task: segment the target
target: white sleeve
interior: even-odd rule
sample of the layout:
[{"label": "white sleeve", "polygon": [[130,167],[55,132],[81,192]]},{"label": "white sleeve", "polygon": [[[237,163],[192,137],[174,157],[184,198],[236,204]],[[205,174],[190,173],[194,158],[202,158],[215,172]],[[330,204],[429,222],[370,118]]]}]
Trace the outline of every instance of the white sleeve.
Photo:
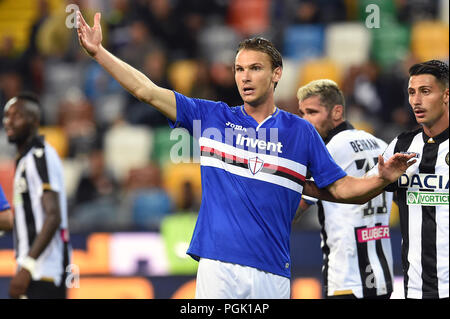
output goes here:
[{"label": "white sleeve", "polygon": [[[389,160],[389,158],[393,156],[394,152],[394,149],[397,142],[397,138],[395,138],[387,147],[383,153],[382,155],[385,161]],[[370,171],[366,173],[366,176],[373,176],[378,174],[378,162]]]}]

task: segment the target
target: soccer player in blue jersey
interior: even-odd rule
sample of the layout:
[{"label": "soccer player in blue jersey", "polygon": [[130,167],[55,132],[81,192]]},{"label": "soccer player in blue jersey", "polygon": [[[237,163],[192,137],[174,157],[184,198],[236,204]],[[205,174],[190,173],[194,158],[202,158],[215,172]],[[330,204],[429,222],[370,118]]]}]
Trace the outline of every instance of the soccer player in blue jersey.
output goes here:
[{"label": "soccer player in blue jersey", "polygon": [[[301,118],[277,108],[274,102],[274,90],[282,74],[282,57],[270,41],[260,38],[248,39],[239,44],[234,65],[235,80],[244,104],[236,107],[230,107],[224,103],[190,98],[158,86],[140,72],[111,54],[101,45],[102,35],[100,24],[100,12],[95,15],[94,26],[90,27],[79,12],[78,17],[78,35],[80,43],[87,53],[103,67],[126,89],[140,100],[146,102],[167,116],[172,127],[184,127],[199,140],[201,150],[202,202],[195,230],[187,253],[199,262],[196,291],[196,298],[290,298],[290,264],[289,242],[291,223],[303,193],[317,197],[317,189],[324,188],[337,200],[352,201],[368,194],[376,193],[401,175],[407,168],[412,155],[397,154],[385,162],[381,157],[378,175],[366,178],[356,178],[349,176],[333,161],[320,137],[312,125]],[[316,186],[304,182],[307,168],[312,172]]]},{"label": "soccer player in blue jersey", "polygon": [[3,231],[8,231],[12,230],[13,226],[13,219],[10,205],[9,204],[4,193],[1,184],[0,186],[0,237],[3,233]]}]

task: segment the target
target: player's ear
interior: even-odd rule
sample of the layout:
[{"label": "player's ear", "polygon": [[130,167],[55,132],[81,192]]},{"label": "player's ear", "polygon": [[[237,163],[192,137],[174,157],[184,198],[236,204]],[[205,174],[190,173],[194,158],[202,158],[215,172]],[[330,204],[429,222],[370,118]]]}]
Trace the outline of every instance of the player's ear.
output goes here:
[{"label": "player's ear", "polygon": [[448,88],[444,91],[444,95],[443,99],[446,106],[448,106],[449,102],[449,88]]},{"label": "player's ear", "polygon": [[280,81],[282,74],[282,67],[278,66],[280,67],[278,67],[273,70],[272,81],[276,83],[278,83]]},{"label": "player's ear", "polygon": [[341,105],[335,105],[332,110],[331,112],[332,116],[332,119],[336,121],[341,120],[344,116],[344,107]]}]

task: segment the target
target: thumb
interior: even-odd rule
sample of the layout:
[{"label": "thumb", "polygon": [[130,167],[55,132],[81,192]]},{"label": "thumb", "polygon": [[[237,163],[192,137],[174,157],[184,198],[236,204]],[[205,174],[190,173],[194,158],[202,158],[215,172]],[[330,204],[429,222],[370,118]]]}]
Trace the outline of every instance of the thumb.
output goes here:
[{"label": "thumb", "polygon": [[100,26],[101,14],[101,12],[97,12],[95,15],[94,20],[94,27]]},{"label": "thumb", "polygon": [[382,155],[378,155],[378,163],[379,167],[384,167],[384,157]]}]

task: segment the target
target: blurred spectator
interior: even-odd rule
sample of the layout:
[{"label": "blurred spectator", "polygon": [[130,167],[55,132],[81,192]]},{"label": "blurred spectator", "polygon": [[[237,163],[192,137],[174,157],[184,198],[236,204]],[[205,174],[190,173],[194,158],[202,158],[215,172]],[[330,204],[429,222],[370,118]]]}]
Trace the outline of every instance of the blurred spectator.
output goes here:
[{"label": "blurred spectator", "polygon": [[[159,167],[155,164],[150,164],[144,167],[130,170],[127,178],[124,184],[125,198],[123,199],[124,207],[121,218],[126,220],[139,229],[158,229],[161,221],[166,215],[171,213],[173,209],[173,205],[168,194],[162,187],[161,172]],[[130,213],[129,220],[125,217]]]},{"label": "blurred spectator", "polygon": [[111,77],[97,62],[90,62],[87,67],[84,73],[84,78],[83,89],[86,96],[92,103],[95,109],[95,117],[99,125],[111,125],[117,120],[122,118],[127,98],[128,100],[128,95],[116,80]]},{"label": "blurred spectator", "polygon": [[234,76],[231,63],[220,62],[216,62],[211,65],[210,70],[212,85],[214,91],[217,99],[226,103],[230,106],[237,106],[243,103],[235,83]]},{"label": "blurred spectator", "polygon": [[269,31],[270,27],[270,0],[231,0],[228,9],[227,23],[245,38],[264,33]]},{"label": "blurred spectator", "polygon": [[138,12],[142,10],[143,5],[140,4],[145,1],[136,1],[136,9],[133,11],[134,5],[131,5],[129,0],[113,0],[107,3],[111,6],[106,15],[106,21],[108,26],[109,36],[108,46],[110,50],[116,54],[121,47],[129,43],[129,25],[134,21],[135,17],[134,12],[136,11]]},{"label": "blurred spectator", "polygon": [[91,151],[88,156],[88,164],[87,168],[83,173],[76,188],[74,198],[69,199],[70,216],[70,224],[75,232],[86,231],[111,231],[120,229],[124,229],[123,223],[118,216],[120,201],[119,196],[119,186],[113,175],[106,169],[103,151],[99,148]]},{"label": "blurred spectator", "polygon": [[[144,124],[152,127],[163,126],[167,125],[167,118],[147,104],[138,100],[128,93],[126,108],[124,114],[124,118],[130,123],[140,125]],[[148,52],[142,59],[143,66],[141,71],[146,75],[156,84],[166,88],[171,89],[171,86],[167,78],[167,58],[165,52],[161,49],[155,49]]]},{"label": "blurred spectator", "polygon": [[414,23],[423,20],[432,20],[437,18],[439,6],[440,1],[432,0],[396,0],[397,9],[398,13],[398,17],[399,21],[406,23]]},{"label": "blurred spectator", "polygon": [[382,109],[381,99],[379,95],[376,80],[377,82],[378,71],[377,66],[372,62],[370,61],[362,65],[350,67],[348,74],[344,81],[343,87],[343,91],[349,104],[356,104],[360,106],[368,116],[372,116],[378,114]]},{"label": "blurred spectator", "polygon": [[186,31],[182,29],[182,20],[174,10],[173,4],[168,0],[147,0],[145,10],[140,11],[140,19],[146,22],[153,37],[160,41],[167,51],[169,61],[186,58],[189,56],[188,49],[183,45],[187,36]]},{"label": "blurred spectator", "polygon": [[14,50],[14,40],[12,36],[8,36],[4,35],[6,36],[0,37],[0,75],[3,73],[14,71],[16,66],[18,53]]},{"label": "blurred spectator", "polygon": [[80,90],[76,88],[72,88],[61,102],[59,109],[59,125],[62,127],[66,134],[69,142],[69,149],[68,156],[72,158],[80,157],[79,158],[87,157],[101,139],[102,128],[97,125],[95,120],[93,108],[91,104],[85,97]]},{"label": "blurred spectator", "polygon": [[288,22],[295,24],[314,24],[321,23],[326,24],[341,21],[345,21],[346,17],[346,3],[342,0],[292,0],[290,6],[293,10],[294,17]]},{"label": "blurred spectator", "polygon": [[159,49],[161,45],[158,40],[151,36],[146,24],[142,21],[133,21],[129,27],[129,35],[130,39],[128,43],[120,49],[118,53],[118,57],[134,67],[141,70],[143,67],[145,56],[154,50]]},{"label": "blurred spectator", "polygon": [[3,107],[8,100],[17,95],[22,91],[23,85],[23,81],[19,73],[11,71],[6,73],[0,74],[0,102]]},{"label": "blurred spectator", "polygon": [[83,174],[79,181],[74,199],[76,204],[78,205],[94,201],[102,197],[107,196],[116,197],[118,189],[118,185],[114,178],[113,174],[112,174],[106,170],[104,156],[102,149],[96,149],[91,151],[88,158],[89,167]]},{"label": "blurred spectator", "polygon": [[179,208],[179,212],[191,212],[198,213],[198,212],[200,208],[200,203],[198,202],[194,192],[193,186],[191,182],[190,181],[186,181],[183,185],[182,194],[182,200]]}]

